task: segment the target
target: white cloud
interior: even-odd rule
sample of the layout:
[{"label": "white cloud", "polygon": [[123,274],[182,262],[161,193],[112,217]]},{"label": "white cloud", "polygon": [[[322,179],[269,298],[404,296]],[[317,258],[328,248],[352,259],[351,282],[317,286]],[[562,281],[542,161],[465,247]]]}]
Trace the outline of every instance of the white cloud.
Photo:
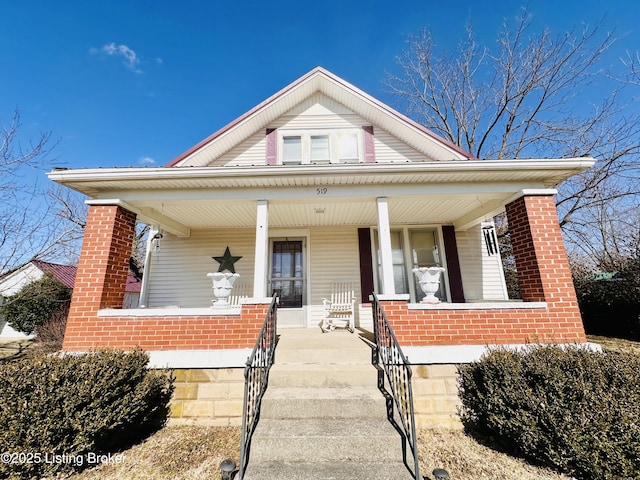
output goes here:
[{"label": "white cloud", "polygon": [[106,44],[98,51],[95,47],[90,49],[90,54],[97,54],[99,51],[108,56],[119,57],[123,57],[125,66],[136,73],[142,73],[142,70],[138,69],[140,61],[135,51],[123,44],[117,45],[113,42]]},{"label": "white cloud", "polygon": [[154,165],[156,162],[154,158],[148,157],[144,156],[146,157],[141,157],[138,161],[139,164],[146,165]]}]

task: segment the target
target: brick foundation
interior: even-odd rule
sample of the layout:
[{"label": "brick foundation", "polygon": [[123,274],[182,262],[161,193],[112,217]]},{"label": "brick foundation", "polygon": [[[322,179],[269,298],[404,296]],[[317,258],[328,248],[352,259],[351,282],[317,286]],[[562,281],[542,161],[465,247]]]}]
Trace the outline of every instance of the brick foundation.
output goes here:
[{"label": "brick foundation", "polygon": [[[381,305],[394,330],[400,344],[404,346],[441,345],[506,344],[567,342],[585,342],[586,339],[559,225],[553,196],[523,196],[506,206],[519,280],[524,302],[521,308],[409,310],[407,303],[402,301],[382,301]],[[546,302],[546,308],[528,308],[525,302]]]}]

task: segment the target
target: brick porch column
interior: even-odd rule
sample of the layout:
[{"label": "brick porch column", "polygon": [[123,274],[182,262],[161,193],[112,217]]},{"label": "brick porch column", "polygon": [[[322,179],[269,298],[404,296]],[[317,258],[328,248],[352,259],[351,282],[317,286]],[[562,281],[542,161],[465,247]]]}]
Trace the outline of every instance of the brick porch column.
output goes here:
[{"label": "brick porch column", "polygon": [[135,228],[136,215],[116,205],[91,205],[89,209],[81,254],[79,261],[63,345],[82,339],[90,338],[98,328],[97,310],[108,308],[122,308],[123,303]]},{"label": "brick porch column", "polygon": [[545,301],[549,303],[562,302],[571,304],[563,306],[578,310],[576,297],[553,196],[547,195],[523,196],[506,205],[506,209],[521,293],[524,301]]}]

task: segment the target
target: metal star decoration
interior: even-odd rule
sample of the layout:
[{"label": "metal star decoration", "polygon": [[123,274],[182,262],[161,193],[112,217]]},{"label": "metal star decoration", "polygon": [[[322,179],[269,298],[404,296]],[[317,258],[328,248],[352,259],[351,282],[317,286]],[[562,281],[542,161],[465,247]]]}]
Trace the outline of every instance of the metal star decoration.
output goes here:
[{"label": "metal star decoration", "polygon": [[230,252],[229,247],[227,246],[223,256],[211,257],[215,260],[220,263],[219,267],[218,272],[223,272],[224,270],[228,270],[232,273],[236,273],[234,265],[236,262],[242,258],[242,256],[232,256]]}]

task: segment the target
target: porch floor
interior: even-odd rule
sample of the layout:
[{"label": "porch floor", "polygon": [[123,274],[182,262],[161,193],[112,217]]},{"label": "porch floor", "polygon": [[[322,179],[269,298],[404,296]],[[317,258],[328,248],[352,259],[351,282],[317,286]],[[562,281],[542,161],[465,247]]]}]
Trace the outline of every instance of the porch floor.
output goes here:
[{"label": "porch floor", "polygon": [[276,350],[275,359],[275,364],[364,364],[371,361],[371,345],[374,341],[374,335],[372,331],[360,328],[356,328],[353,334],[342,328],[337,328],[332,332],[322,333],[321,328],[279,328],[277,332],[279,338]]}]

